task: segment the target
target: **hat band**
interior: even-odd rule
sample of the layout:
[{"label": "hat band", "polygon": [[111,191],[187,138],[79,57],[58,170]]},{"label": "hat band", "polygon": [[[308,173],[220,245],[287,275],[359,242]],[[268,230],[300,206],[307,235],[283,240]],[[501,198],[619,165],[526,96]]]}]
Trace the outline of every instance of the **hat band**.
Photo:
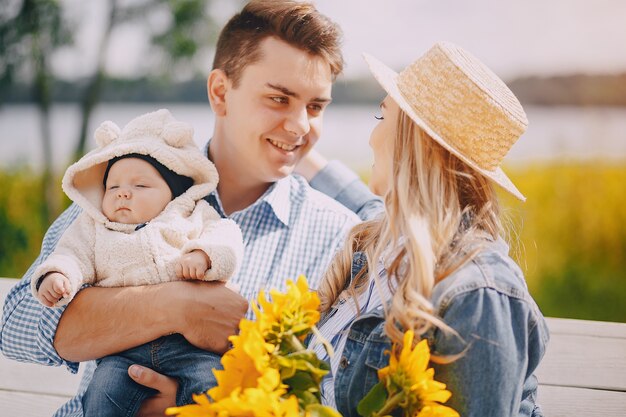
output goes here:
[{"label": "hat band", "polygon": [[[398,88],[416,114],[443,140],[482,169],[492,171],[498,167],[510,148],[526,129],[514,119],[479,86],[459,69],[443,51],[437,48],[419,59],[399,74],[397,80]],[[461,90],[464,94],[452,94]]]}]

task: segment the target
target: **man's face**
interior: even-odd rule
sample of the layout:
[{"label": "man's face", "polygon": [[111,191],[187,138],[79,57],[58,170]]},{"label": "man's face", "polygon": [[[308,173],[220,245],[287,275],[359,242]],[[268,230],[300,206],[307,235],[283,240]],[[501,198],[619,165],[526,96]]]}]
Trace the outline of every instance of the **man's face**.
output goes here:
[{"label": "man's face", "polygon": [[221,146],[228,153],[227,160],[230,169],[236,169],[242,180],[252,183],[270,183],[285,177],[291,173],[298,162],[317,141],[321,133],[324,110],[330,101],[332,78],[330,67],[322,58],[311,55],[271,36],[260,43],[262,58],[257,62],[246,67],[241,74],[239,85],[235,88],[228,81],[225,96],[225,112],[220,133],[224,135]]}]

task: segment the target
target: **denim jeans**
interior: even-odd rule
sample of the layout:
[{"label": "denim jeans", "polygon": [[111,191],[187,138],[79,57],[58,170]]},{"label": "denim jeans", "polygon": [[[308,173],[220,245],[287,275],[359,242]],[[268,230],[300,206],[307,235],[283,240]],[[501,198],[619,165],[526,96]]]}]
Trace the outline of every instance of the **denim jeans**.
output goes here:
[{"label": "denim jeans", "polygon": [[179,334],[172,334],[123,352],[117,355],[108,356],[96,361],[97,366],[92,379],[82,400],[85,417],[104,416],[134,416],[144,400],[157,393],[155,390],[139,385],[128,376],[128,368],[132,363],[149,367],[158,372],[178,380],[177,405],[192,403],[192,393],[202,393],[217,385],[212,369],[222,369],[219,355],[196,348]]}]

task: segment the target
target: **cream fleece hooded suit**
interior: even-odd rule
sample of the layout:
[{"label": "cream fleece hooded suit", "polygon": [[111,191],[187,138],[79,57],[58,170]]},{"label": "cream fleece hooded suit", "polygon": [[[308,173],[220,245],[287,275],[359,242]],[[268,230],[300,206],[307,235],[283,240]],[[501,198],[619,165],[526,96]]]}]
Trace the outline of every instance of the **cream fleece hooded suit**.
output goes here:
[{"label": "cream fleece hooded suit", "polygon": [[[62,182],[63,191],[84,210],[61,238],[55,250],[35,272],[34,277],[41,277],[50,272],[60,272],[71,282],[71,295],[56,302],[56,308],[68,304],[84,283],[107,287],[147,285],[176,280],[175,266],[181,256],[194,250],[202,250],[210,257],[211,265],[203,280],[226,280],[236,272],[243,255],[243,244],[240,228],[231,220],[223,219],[203,198],[216,188],[218,177],[215,167],[193,142],[193,130],[188,124],[177,121],[168,110],[163,109],[134,118],[121,130],[112,121],[103,122],[94,134],[98,147],[67,169]],[[101,204],[104,193],[103,178],[108,161],[112,158],[132,153],[151,156],[170,170],[193,179],[193,185],[185,192],[168,203],[163,211],[143,227],[136,224],[125,224],[109,221],[102,212]],[[31,281],[32,290],[36,295],[38,278]]]}]

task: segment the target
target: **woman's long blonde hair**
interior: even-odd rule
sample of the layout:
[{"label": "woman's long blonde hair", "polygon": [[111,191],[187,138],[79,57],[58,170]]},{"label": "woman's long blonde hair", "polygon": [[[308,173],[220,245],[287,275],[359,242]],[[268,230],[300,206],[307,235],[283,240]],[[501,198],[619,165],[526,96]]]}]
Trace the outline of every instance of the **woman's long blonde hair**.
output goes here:
[{"label": "woman's long blonde hair", "polygon": [[434,285],[444,279],[475,255],[477,246],[473,244],[485,238],[485,234],[495,239],[501,232],[497,199],[494,188],[488,179],[472,169],[433,140],[401,110],[393,149],[393,163],[390,188],[385,196],[385,214],[380,218],[362,223],[352,229],[342,250],[337,254],[325,276],[319,290],[323,311],[327,311],[341,294],[354,296],[367,287],[358,285],[369,278],[364,269],[347,285],[351,272],[352,255],[356,251],[364,251],[370,270],[375,270],[379,259],[385,254],[384,264],[389,278],[390,288],[395,288],[391,303],[387,311],[385,331],[394,342],[401,343],[403,331],[413,329],[416,335],[422,334],[433,325],[446,329],[447,325],[434,315],[430,298]]}]

